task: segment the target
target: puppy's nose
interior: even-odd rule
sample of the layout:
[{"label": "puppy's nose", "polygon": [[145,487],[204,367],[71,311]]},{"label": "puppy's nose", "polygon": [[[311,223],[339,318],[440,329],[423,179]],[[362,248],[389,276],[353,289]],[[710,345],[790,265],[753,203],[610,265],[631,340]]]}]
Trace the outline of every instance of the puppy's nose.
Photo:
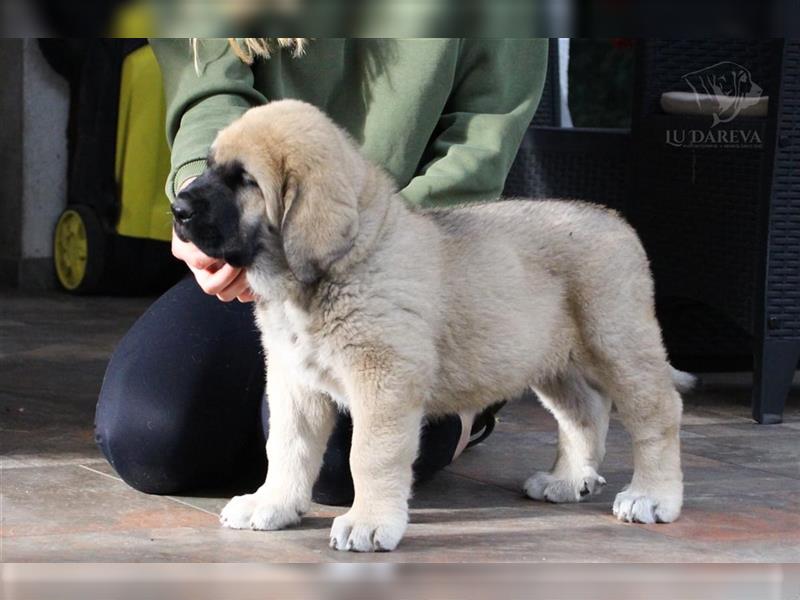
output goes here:
[{"label": "puppy's nose", "polygon": [[193,217],[195,212],[191,205],[187,199],[179,196],[172,204],[171,210],[174,217],[177,221],[182,222],[188,221]]}]

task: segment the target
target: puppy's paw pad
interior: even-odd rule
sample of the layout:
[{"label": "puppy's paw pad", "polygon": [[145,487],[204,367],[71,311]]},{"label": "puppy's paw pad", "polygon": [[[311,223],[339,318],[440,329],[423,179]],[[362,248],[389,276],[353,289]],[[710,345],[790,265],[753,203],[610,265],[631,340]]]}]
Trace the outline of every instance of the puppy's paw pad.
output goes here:
[{"label": "puppy's paw pad", "polygon": [[401,540],[407,525],[407,517],[403,514],[394,515],[386,518],[362,518],[349,512],[334,519],[330,536],[330,547],[336,550],[362,552],[374,552],[391,551],[395,549]]},{"label": "puppy's paw pad", "polygon": [[677,519],[680,513],[681,505],[681,494],[668,494],[658,495],[632,489],[625,489],[616,496],[613,506],[613,514],[621,521],[632,523],[651,524],[656,523],[670,523]]},{"label": "puppy's paw pad", "polygon": [[606,484],[606,480],[592,469],[587,468],[582,476],[571,478],[560,478],[549,472],[537,472],[524,483],[523,490],[526,495],[534,499],[556,503],[577,502],[588,496],[599,494]]}]

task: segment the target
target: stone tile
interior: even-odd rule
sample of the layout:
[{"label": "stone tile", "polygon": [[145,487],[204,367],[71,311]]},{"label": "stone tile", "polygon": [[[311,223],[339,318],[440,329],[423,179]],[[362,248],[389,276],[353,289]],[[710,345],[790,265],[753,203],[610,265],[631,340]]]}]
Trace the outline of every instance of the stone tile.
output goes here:
[{"label": "stone tile", "polygon": [[[412,523],[399,551],[382,558],[392,562],[418,561],[453,562],[617,562],[647,562],[656,561],[687,562],[730,559],[731,555],[720,546],[709,560],[708,545],[672,539],[651,532],[640,526],[620,523],[611,517],[587,514],[586,506],[571,505],[559,507],[561,515],[533,516],[511,515],[486,521],[472,519],[456,522],[416,524]],[[368,561],[371,557],[355,555],[347,560]]]},{"label": "stone tile", "polygon": [[786,433],[776,433],[764,430],[764,435],[727,437],[712,437],[688,440],[684,444],[684,449],[689,452],[718,460],[726,463],[800,479],[800,445],[797,434],[791,430]]},{"label": "stone tile", "polygon": [[522,489],[523,482],[535,471],[548,469],[552,464],[555,454],[556,431],[547,433],[533,432],[503,432],[499,427],[492,436],[483,443],[468,450],[446,469],[450,472],[482,482],[502,487],[508,490],[516,492]]},{"label": "stone tile", "polygon": [[510,401],[497,414],[498,420],[495,431],[518,432],[552,432],[556,426],[555,420],[550,412],[542,406],[532,392],[521,397]]},{"label": "stone tile", "polygon": [[88,534],[64,534],[57,536],[19,538],[6,542],[6,560],[16,562],[197,562],[205,563],[222,562],[319,562],[324,549],[308,550],[292,541],[292,531],[264,533],[260,540],[253,540],[260,532],[242,532],[219,528],[203,529],[186,527],[146,530],[104,531]]},{"label": "stone tile", "polygon": [[[796,435],[788,423],[765,426],[748,419],[746,420],[723,423],[682,424],[681,434],[684,439],[701,437],[706,438],[715,438],[734,437],[738,438],[747,437],[764,437],[766,431],[770,435],[778,434],[791,435]],[[763,429],[768,426],[768,430]]]},{"label": "stone tile", "polygon": [[[20,468],[3,471],[3,561],[157,561],[162,560],[217,561],[269,560],[288,561],[314,558],[294,544],[289,531],[273,536],[259,536],[254,532],[239,532],[221,529],[216,515],[170,498],[140,494],[119,481],[88,469],[73,465],[60,467]],[[321,538],[327,542],[327,534]]]},{"label": "stone tile", "polygon": [[[710,420],[719,423],[752,422],[750,405],[752,392],[752,375],[748,373],[702,374],[703,385],[696,391],[684,396],[685,411],[699,419]],[[798,371],[788,397],[784,413],[784,423],[800,421],[800,371]],[[691,421],[684,419],[684,423],[691,425]]]},{"label": "stone tile", "polygon": [[6,537],[87,532],[109,529],[128,529],[140,527],[157,527],[166,523],[191,526],[209,522],[208,516],[201,511],[190,509],[163,497],[138,494],[118,481],[79,465],[4,469],[3,486],[5,505],[4,524]]},{"label": "stone tile", "polygon": [[59,361],[4,359],[0,361],[2,368],[0,372],[0,391],[7,393],[12,392],[29,397],[33,396],[44,398],[68,400],[72,398],[96,402],[107,362],[107,358],[102,360],[80,360],[67,357]]},{"label": "stone tile", "polygon": [[[211,494],[195,495],[187,496],[183,495],[167,496],[180,502],[211,514],[218,515],[227,502],[233,495],[237,495],[246,492],[243,490],[230,490],[229,492],[221,491],[216,491]],[[110,478],[115,479],[122,485],[127,486],[117,475],[112,466],[107,461],[103,460],[91,465],[92,469]]]},{"label": "stone tile", "polygon": [[[400,553],[380,557],[386,560],[420,561],[431,560],[450,562],[508,560],[563,560],[598,561],[593,543],[601,544],[601,539],[618,539],[634,545],[620,550],[620,555],[611,554],[609,560],[638,558],[645,547],[662,544],[661,555],[678,560],[677,547],[674,543],[650,539],[650,534],[640,528],[621,525],[610,514],[610,506],[594,506],[590,503],[560,506],[532,501],[517,493],[445,472],[418,488],[412,501],[411,524]],[[299,546],[319,560],[370,561],[371,557],[337,553],[326,548],[327,537],[332,518],[347,509],[314,505],[301,526],[290,531],[292,543]],[[286,533],[238,532],[251,535],[240,538],[243,545],[237,549],[236,556],[247,556],[246,544],[251,541],[267,545],[267,538],[280,537],[283,542]],[[216,513],[228,499],[181,497],[182,502]],[[576,548],[573,539],[583,540]],[[674,546],[670,551],[666,546],[670,543]]]},{"label": "stone tile", "polygon": [[299,527],[280,532],[231,531],[220,527],[216,516],[228,499],[228,494],[166,497],[142,495],[119,480],[94,446],[92,431],[94,406],[107,359],[116,343],[152,299],[84,298],[53,294],[30,295],[0,292],[0,487],[3,503],[2,560],[327,562],[415,561],[650,562],[799,561],[800,535],[800,457],[797,433],[800,428],[800,378],[792,391],[782,426],[755,426],[749,415],[750,374],[706,375],[704,387],[686,397],[682,437],[686,493],[682,519],[671,525],[648,526],[620,524],[610,515],[614,494],[631,479],[632,467],[630,438],[614,414],[603,472],[609,483],[602,494],[581,504],[555,505],[531,501],[520,493],[521,483],[534,471],[549,468],[555,456],[557,429],[554,419],[531,394],[506,406],[490,440],[466,452],[456,463],[414,491],[409,531],[398,552],[376,556],[339,553],[326,547],[331,520],[347,509],[315,505]]},{"label": "stone tile", "polygon": [[[489,513],[503,511],[507,515],[509,509],[529,513],[532,505],[538,504],[526,498],[519,492],[514,492],[465,477],[444,470],[432,479],[416,487],[411,502],[412,521],[418,522],[446,520],[450,518],[460,520],[471,518],[485,519]],[[169,496],[187,505],[215,514],[219,513],[232,495],[243,492],[234,490],[229,493],[216,492],[215,496],[201,495]],[[315,519],[330,519],[346,511],[348,507],[333,507],[314,503],[308,516]],[[121,482],[107,461],[91,465],[92,469]],[[555,505],[541,504],[539,509],[546,512],[555,509]]]},{"label": "stone tile", "polygon": [[0,413],[2,420],[0,426],[0,453],[6,459],[14,459],[15,463],[31,466],[54,463],[93,461],[101,457],[95,444],[93,432],[94,408],[97,396],[77,395],[48,396],[43,394],[0,392]]},{"label": "stone tile", "polygon": [[644,525],[640,528],[683,542],[701,543],[715,555],[722,551],[738,560],[769,560],[795,561],[800,560],[800,515],[797,504],[790,508],[776,508],[771,494],[746,499],[731,497],[724,507],[717,499],[689,500],[679,520],[667,526],[653,525]]}]

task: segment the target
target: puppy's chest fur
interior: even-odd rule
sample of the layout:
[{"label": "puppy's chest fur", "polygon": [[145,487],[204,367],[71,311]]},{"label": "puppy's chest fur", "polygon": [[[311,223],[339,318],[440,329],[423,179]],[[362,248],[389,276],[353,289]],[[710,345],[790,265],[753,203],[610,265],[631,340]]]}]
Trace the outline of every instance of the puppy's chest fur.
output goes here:
[{"label": "puppy's chest fur", "polygon": [[323,326],[315,310],[311,312],[293,300],[285,299],[261,304],[256,308],[256,318],[262,334],[262,341],[268,357],[277,355],[281,356],[281,363],[289,369],[293,380],[299,382],[311,389],[328,394],[339,405],[346,408],[348,404],[341,378],[336,375],[341,366],[337,362],[338,349],[327,328]]}]

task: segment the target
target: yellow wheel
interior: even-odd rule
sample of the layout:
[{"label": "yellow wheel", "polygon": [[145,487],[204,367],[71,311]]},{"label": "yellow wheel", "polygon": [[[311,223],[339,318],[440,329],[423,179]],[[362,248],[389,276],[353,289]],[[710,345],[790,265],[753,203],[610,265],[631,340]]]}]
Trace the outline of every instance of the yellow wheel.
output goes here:
[{"label": "yellow wheel", "polygon": [[102,274],[104,259],[104,233],[101,223],[92,209],[83,205],[73,205],[66,209],[61,215],[56,225],[54,237],[54,258],[56,274],[61,285],[70,292],[81,293],[95,291]]}]

